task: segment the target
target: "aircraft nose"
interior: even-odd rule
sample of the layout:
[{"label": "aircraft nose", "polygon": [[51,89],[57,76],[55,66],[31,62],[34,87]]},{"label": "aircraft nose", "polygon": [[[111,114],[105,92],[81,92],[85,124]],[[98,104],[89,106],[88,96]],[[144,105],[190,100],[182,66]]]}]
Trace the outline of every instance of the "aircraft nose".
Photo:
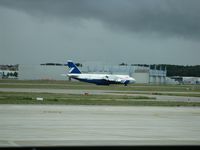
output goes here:
[{"label": "aircraft nose", "polygon": [[132,82],[130,83],[135,83],[137,81],[133,78],[132,77],[130,81]]}]

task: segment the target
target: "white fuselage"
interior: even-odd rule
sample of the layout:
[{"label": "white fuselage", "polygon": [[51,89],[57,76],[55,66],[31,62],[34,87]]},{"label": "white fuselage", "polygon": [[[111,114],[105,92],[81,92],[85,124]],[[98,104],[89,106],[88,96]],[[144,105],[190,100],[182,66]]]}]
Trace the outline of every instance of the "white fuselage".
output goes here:
[{"label": "white fuselage", "polygon": [[68,74],[69,77],[82,81],[88,82],[91,83],[106,85],[113,84],[123,84],[134,83],[135,81],[135,79],[127,75],[120,75],[104,74],[70,74],[72,73]]},{"label": "white fuselage", "polygon": [[74,61],[68,60],[68,62],[67,64],[70,69],[69,72],[68,77],[81,81],[85,82],[92,83],[99,85],[103,85],[118,84],[122,84],[126,85],[130,83],[134,83],[135,81],[135,79],[127,75],[121,75],[105,74],[91,74],[81,73],[81,72],[78,68],[73,62]]}]

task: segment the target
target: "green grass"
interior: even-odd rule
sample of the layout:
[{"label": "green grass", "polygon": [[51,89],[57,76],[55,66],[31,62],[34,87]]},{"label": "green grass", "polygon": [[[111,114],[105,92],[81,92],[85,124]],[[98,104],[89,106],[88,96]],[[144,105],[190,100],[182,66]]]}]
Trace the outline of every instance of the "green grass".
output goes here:
[{"label": "green grass", "polygon": [[[102,105],[123,106],[200,106],[200,103],[196,102],[182,102],[162,101],[156,101],[155,97],[135,96],[129,96],[117,95],[113,96],[109,95],[90,95],[70,94],[60,94],[40,93],[25,93],[5,92],[0,92],[0,104],[45,104],[66,105]],[[43,97],[44,99],[43,101],[39,101],[35,99],[38,97]]]},{"label": "green grass", "polygon": [[[121,91],[121,93],[126,94],[130,93],[135,94],[149,94],[149,96],[139,96],[117,95],[95,95],[65,94],[43,93],[32,93],[4,92],[0,92],[0,104],[54,104],[75,105],[107,105],[138,106],[200,106],[200,102],[185,102],[163,101],[159,101],[152,95],[162,95],[196,97],[200,97],[200,85],[160,85],[138,84],[131,84],[127,86],[120,85],[100,86],[95,85],[81,82],[57,81],[47,80],[0,80],[0,88],[34,88],[57,89],[62,89],[97,90],[113,90]],[[38,97],[42,97],[45,99],[42,101],[37,101],[36,98]],[[182,92],[180,93],[172,93],[174,92]]]},{"label": "green grass", "polygon": [[189,92],[185,93],[169,93],[171,92],[167,93],[163,92],[163,94],[161,90],[161,92],[153,92],[155,91],[149,92],[133,92],[127,91],[123,92],[125,91],[121,92],[117,92],[115,91],[113,92],[108,92],[111,93],[126,94],[141,94],[156,95],[161,95],[174,96],[178,96],[193,97],[200,97],[200,93],[193,93],[191,92],[187,93]]},{"label": "green grass", "polygon": [[45,80],[0,80],[0,88],[37,88],[56,89],[79,89],[98,90],[110,90],[129,91],[159,91],[187,92],[200,92],[200,85],[160,85],[140,84],[129,84],[129,85],[125,87],[124,85],[118,85],[102,86],[98,86],[94,84],[92,84],[81,82],[71,82],[66,80],[66,81]]},{"label": "green grass", "polygon": [[179,96],[192,97],[200,97],[200,94],[196,93],[163,93],[155,92],[150,93],[153,95],[162,95],[175,96]]}]

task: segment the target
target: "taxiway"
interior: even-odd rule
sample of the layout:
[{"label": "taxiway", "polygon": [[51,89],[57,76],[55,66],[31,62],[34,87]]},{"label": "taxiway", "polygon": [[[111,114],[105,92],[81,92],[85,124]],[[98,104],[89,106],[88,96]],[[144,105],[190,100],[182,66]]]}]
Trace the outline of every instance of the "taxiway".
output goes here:
[{"label": "taxiway", "polygon": [[198,145],[200,142],[200,107],[155,107],[111,106],[86,106],[54,105],[0,105],[0,147],[9,146],[57,146],[90,145],[170,145]]}]

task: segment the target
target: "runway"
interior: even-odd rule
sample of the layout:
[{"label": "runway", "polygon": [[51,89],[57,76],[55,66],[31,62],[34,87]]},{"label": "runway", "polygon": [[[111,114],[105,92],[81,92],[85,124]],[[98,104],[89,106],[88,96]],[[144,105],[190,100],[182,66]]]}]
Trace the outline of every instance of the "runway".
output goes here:
[{"label": "runway", "polygon": [[[54,146],[101,145],[103,146],[108,145],[199,145],[200,141],[200,107],[151,107],[129,106],[94,106],[50,105],[0,105],[0,147],[9,146]],[[0,91],[5,92],[23,92],[46,93],[75,94],[81,94],[88,93],[91,95],[119,95],[142,96],[155,97],[157,101],[187,101],[200,102],[200,97],[171,96],[146,94],[139,93],[143,91],[129,91],[132,93],[127,93],[127,91],[105,90],[54,89],[18,88],[0,88]]]},{"label": "runway", "polygon": [[0,105],[0,147],[9,146],[52,146],[95,145],[175,145],[199,145],[200,141],[200,108],[196,107],[155,107],[105,106],[74,106],[66,105],[68,106],[54,105]]},{"label": "runway", "polygon": [[[43,93],[53,93],[70,94],[81,94],[88,93],[94,95],[123,95],[136,96],[140,96],[155,97],[157,101],[176,101],[189,102],[187,101],[194,102],[200,102],[200,97],[195,97],[177,96],[171,96],[163,95],[145,94],[138,94],[138,93],[142,91],[131,91],[133,92],[137,92],[137,94],[132,93],[127,93],[127,91],[124,91],[126,93],[123,93],[123,91],[118,91],[114,90],[91,90],[85,89],[87,90],[71,89],[45,89],[27,88],[0,88],[0,91],[5,92],[26,92]],[[184,93],[182,92],[173,92],[176,93]],[[197,92],[196,92],[194,93],[199,93]]]}]

